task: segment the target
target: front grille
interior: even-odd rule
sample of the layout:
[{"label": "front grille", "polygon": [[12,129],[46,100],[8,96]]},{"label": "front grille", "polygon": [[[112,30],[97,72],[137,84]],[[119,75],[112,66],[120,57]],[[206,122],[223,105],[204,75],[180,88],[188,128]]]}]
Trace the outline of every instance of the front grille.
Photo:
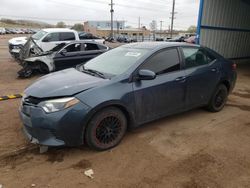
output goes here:
[{"label": "front grille", "polygon": [[23,98],[22,101],[21,111],[26,115],[29,116],[31,115],[31,109],[33,105],[33,107],[35,106],[41,102],[42,101],[41,99],[29,96],[30,97]]},{"label": "front grille", "polygon": [[24,98],[24,104],[27,104],[36,105],[43,101],[42,99],[30,96],[26,98]]}]

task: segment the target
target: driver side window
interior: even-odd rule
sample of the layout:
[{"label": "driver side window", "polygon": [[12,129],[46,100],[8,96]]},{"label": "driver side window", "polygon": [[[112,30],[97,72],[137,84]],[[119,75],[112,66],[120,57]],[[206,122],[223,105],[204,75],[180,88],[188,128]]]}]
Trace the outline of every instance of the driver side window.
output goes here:
[{"label": "driver side window", "polygon": [[68,46],[65,48],[67,52],[79,52],[81,49],[81,44],[77,43],[76,44],[72,44]]},{"label": "driver side window", "polygon": [[172,48],[174,49],[169,49],[163,50],[159,52],[151,57],[147,61],[140,69],[147,69],[152,71],[159,75],[163,74],[180,70],[180,62],[178,52],[176,48]]}]

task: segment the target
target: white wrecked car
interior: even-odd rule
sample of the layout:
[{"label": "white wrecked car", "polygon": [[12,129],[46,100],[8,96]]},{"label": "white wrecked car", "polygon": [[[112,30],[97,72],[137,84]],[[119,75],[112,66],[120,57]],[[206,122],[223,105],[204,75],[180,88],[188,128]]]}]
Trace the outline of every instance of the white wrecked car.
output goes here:
[{"label": "white wrecked car", "polygon": [[[48,29],[43,29],[39,31],[30,37],[31,38],[35,41],[38,46],[44,51],[49,51],[58,45],[62,43],[68,43],[72,41],[78,41],[80,40],[97,42],[103,44],[105,43],[104,39],[99,38],[92,35],[87,33],[83,33],[83,32],[79,33],[76,31],[71,29],[65,28],[46,28]],[[18,37],[16,38],[12,38],[9,42],[9,51],[12,56],[16,59],[20,58],[19,57],[19,53],[21,49],[26,43],[29,39],[29,37]],[[92,37],[89,37],[91,35]]]},{"label": "white wrecked car", "polygon": [[[99,43],[93,42],[79,41],[75,41],[67,44],[63,43],[57,46],[51,50],[44,53],[41,48],[37,46],[35,42],[31,39],[28,43],[32,43],[33,44],[28,44],[24,46],[24,48],[20,51],[21,63],[23,67],[18,73],[19,77],[26,78],[31,76],[34,71],[37,71],[44,74],[51,72],[60,70],[72,67],[76,67],[78,64],[82,64],[95,57],[109,50],[107,46]],[[31,52],[30,51],[30,46],[33,46]]]}]

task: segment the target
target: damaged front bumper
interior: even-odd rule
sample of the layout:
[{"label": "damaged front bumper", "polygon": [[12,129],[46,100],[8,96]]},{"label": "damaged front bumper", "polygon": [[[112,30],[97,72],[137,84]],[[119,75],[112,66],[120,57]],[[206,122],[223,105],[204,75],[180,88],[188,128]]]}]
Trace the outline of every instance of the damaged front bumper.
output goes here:
[{"label": "damaged front bumper", "polygon": [[56,138],[56,136],[54,135],[52,130],[39,128],[40,127],[33,127],[31,122],[31,118],[26,115],[20,111],[20,115],[21,119],[23,122],[23,132],[26,137],[31,143],[36,144],[48,146],[61,146],[65,145],[65,142]]},{"label": "damaged front bumper", "polygon": [[13,58],[18,59],[19,59],[20,53],[20,51],[22,47],[22,45],[17,45],[9,44],[9,52]]},{"label": "damaged front bumper", "polygon": [[90,108],[82,103],[79,103],[74,106],[61,111],[56,112],[52,113],[45,113],[42,108],[37,106],[23,103],[19,110],[20,117],[23,123],[23,131],[25,135],[31,143],[37,144],[45,146],[78,146],[84,144],[84,127],[86,126],[85,121],[86,115]]}]

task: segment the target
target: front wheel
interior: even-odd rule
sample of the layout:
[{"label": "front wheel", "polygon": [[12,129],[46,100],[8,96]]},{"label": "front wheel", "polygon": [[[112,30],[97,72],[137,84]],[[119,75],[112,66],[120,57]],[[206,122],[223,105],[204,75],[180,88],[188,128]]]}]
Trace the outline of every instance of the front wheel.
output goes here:
[{"label": "front wheel", "polygon": [[228,90],[226,86],[222,84],[218,86],[215,91],[209,103],[207,108],[208,108],[209,111],[213,112],[217,112],[221,111],[224,107],[226,103],[228,96]]},{"label": "front wheel", "polygon": [[102,110],[95,115],[91,120],[88,125],[86,129],[85,135],[85,139],[88,146],[93,149],[101,151],[109,149],[114,147],[119,144],[125,134],[127,127],[127,120],[125,116],[122,111],[117,108],[113,107],[111,107]]},{"label": "front wheel", "polygon": [[43,63],[40,63],[39,66],[39,71],[43,74],[48,74],[49,73],[49,69],[47,65]]},{"label": "front wheel", "polygon": [[28,63],[25,62],[23,65],[23,67],[19,72],[18,70],[18,74],[19,78],[30,78],[32,76],[33,72],[32,66],[31,68]]}]

